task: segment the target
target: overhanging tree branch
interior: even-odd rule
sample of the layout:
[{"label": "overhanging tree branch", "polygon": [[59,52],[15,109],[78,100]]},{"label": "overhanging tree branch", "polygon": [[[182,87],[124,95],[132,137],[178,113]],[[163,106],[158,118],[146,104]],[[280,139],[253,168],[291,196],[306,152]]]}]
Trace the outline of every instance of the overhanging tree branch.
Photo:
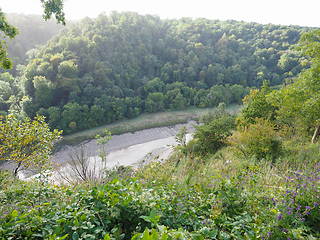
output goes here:
[{"label": "overhanging tree branch", "polygon": [[[6,42],[8,37],[11,41],[17,34],[18,36],[19,32],[17,28],[8,23],[5,13],[3,12],[1,8],[0,9],[0,67],[6,69],[11,69],[12,67],[12,61],[7,57]],[[66,25],[65,18],[65,13],[63,12],[64,0],[40,0],[43,5],[44,9],[43,19],[48,20],[54,15],[57,22],[63,24],[61,25]]]}]

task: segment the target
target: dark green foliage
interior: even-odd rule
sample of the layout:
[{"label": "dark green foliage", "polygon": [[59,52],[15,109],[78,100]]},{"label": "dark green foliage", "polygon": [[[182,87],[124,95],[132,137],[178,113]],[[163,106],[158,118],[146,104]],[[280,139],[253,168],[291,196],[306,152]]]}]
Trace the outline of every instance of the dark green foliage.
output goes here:
[{"label": "dark green foliage", "polygon": [[[154,164],[132,174],[125,172],[120,168],[103,179],[97,179],[92,182],[63,187],[35,182],[12,181],[7,172],[0,172],[0,187],[1,191],[0,200],[0,237],[8,239],[76,239],[166,239],[165,236],[173,236],[173,239],[254,239],[264,238],[275,239],[293,239],[306,238],[315,239],[319,238],[319,181],[319,163],[309,162],[307,169],[299,170],[292,168],[292,171],[279,172],[274,170],[278,174],[274,186],[264,182],[269,169],[247,164],[226,168],[202,169],[203,174],[198,175],[194,182],[186,183],[170,177],[169,172],[174,171],[171,161],[167,164]],[[151,233],[154,238],[147,238]],[[110,176],[117,176],[113,180]]]},{"label": "dark green foliage", "polygon": [[232,135],[231,130],[235,128],[235,117],[224,111],[223,104],[217,108],[216,112],[209,113],[201,117],[201,121],[200,125],[196,126],[195,127],[194,139],[195,137],[199,146],[196,151],[201,155],[212,154],[221,148],[226,145],[227,136],[228,137]]},{"label": "dark green foliage", "polygon": [[[11,69],[13,64],[11,59],[7,57],[6,43],[7,37],[11,40],[19,33],[18,29],[12,25],[12,21],[7,20],[5,13],[3,13],[0,7],[0,33],[1,31],[0,40],[0,67],[6,69]],[[43,18],[48,21],[53,13],[58,23],[65,25],[65,18],[63,10],[63,6],[64,4],[62,0],[40,0],[43,5],[44,9],[44,13]],[[17,44],[15,51],[19,54],[21,54],[22,50],[21,44]],[[20,60],[14,59],[14,63],[17,64],[22,61]],[[38,25],[35,29],[40,29]],[[26,21],[28,25],[30,23]]]},{"label": "dark green foliage", "polygon": [[63,23],[61,24],[66,25],[65,19],[65,15],[63,11],[64,3],[64,1],[62,0],[41,0],[41,3],[43,3],[44,10],[44,14],[43,16],[45,20],[49,20],[50,19],[52,15],[54,15],[58,23]]},{"label": "dark green foliage", "polygon": [[[266,78],[273,85],[281,84],[286,78],[295,76],[303,68],[299,63],[299,56],[290,51],[291,45],[296,43],[302,33],[308,31],[308,28],[256,24],[233,21],[223,21],[200,19],[163,20],[152,15],[142,16],[136,13],[122,13],[112,12],[109,17],[102,14],[96,19],[85,18],[79,23],[72,25],[48,42],[46,46],[34,55],[25,71],[24,87],[29,103],[24,105],[27,113],[31,117],[39,112],[40,108],[49,109],[53,106],[59,110],[63,124],[58,124],[48,116],[48,120],[54,128],[58,127],[69,133],[127,118],[132,118],[143,112],[154,112],[169,109],[182,109],[190,106],[203,107],[215,107],[221,102],[230,103],[240,103],[251,87],[260,87]],[[63,116],[68,116],[65,105],[79,103],[80,116],[91,120],[86,122],[81,118],[72,120]],[[47,83],[37,89],[34,82],[36,76],[45,77]],[[48,97],[43,98],[46,92]]]},{"label": "dark green foliage", "polygon": [[276,118],[276,111],[278,108],[268,100],[268,96],[271,92],[271,90],[269,86],[269,81],[264,81],[263,85],[260,90],[251,90],[249,95],[246,96],[243,101],[244,101],[244,106],[242,110],[241,109],[241,114],[239,118],[237,120],[239,125],[244,126],[255,123],[255,119],[259,118],[263,118],[265,120],[269,120],[272,122],[274,122]]},{"label": "dark green foliage", "polygon": [[19,34],[18,29],[11,25],[8,21],[6,17],[5,13],[3,13],[1,7],[0,8],[0,33],[1,31],[0,40],[0,67],[6,69],[10,69],[12,66],[12,61],[7,57],[6,42],[7,39],[6,38],[12,39],[17,35]]}]

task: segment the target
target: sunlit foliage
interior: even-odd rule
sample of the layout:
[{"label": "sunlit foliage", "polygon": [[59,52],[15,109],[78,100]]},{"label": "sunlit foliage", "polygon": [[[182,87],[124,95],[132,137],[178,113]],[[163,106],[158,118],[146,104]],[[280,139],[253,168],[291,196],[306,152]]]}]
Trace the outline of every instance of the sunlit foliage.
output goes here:
[{"label": "sunlit foliage", "polygon": [[13,174],[16,175],[21,168],[30,169],[34,170],[38,172],[46,170],[52,166],[50,155],[52,152],[53,142],[58,139],[62,132],[55,130],[51,132],[47,124],[44,120],[44,117],[37,117],[33,120],[27,118],[24,120],[19,120],[13,115],[8,115],[8,116],[0,118],[0,161],[9,161],[13,162],[14,166]]}]

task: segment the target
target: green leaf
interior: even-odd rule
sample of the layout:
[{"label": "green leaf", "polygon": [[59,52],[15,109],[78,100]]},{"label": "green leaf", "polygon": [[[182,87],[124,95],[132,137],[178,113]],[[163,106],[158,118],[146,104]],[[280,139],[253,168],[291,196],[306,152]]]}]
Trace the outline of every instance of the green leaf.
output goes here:
[{"label": "green leaf", "polygon": [[157,220],[156,219],[156,210],[154,209],[153,208],[150,214],[150,219],[153,221]]},{"label": "green leaf", "polygon": [[110,238],[109,234],[106,234],[104,238],[104,240],[110,240]]},{"label": "green leaf", "polygon": [[63,240],[67,238],[68,234],[67,234],[62,237],[60,238],[59,236],[58,240]]},{"label": "green leaf", "polygon": [[158,240],[159,238],[157,231],[154,229],[153,228],[151,236],[149,237],[154,240]]},{"label": "green leaf", "polygon": [[103,191],[99,191],[98,194],[99,198],[103,198],[104,196],[104,192]]},{"label": "green leaf", "polygon": [[85,214],[83,214],[80,218],[81,221],[85,221],[87,219]]},{"label": "green leaf", "polygon": [[56,234],[59,235],[60,233],[60,231],[61,229],[59,224],[56,228]]},{"label": "green leaf", "polygon": [[29,228],[26,233],[27,237],[30,237],[32,234],[32,230]]},{"label": "green leaf", "polygon": [[77,217],[75,219],[75,224],[78,228],[79,224]]},{"label": "green leaf", "polygon": [[209,237],[213,239],[216,238],[217,234],[218,236],[218,229],[214,229],[212,230],[208,233]]},{"label": "green leaf", "polygon": [[18,216],[18,211],[17,210],[13,210],[11,214],[11,217],[14,218]]},{"label": "green leaf", "polygon": [[78,240],[79,238],[79,236],[77,232],[74,232],[72,236],[72,239],[74,240]]},{"label": "green leaf", "polygon": [[147,222],[152,222],[151,218],[148,216],[141,216],[139,217],[143,219]]}]

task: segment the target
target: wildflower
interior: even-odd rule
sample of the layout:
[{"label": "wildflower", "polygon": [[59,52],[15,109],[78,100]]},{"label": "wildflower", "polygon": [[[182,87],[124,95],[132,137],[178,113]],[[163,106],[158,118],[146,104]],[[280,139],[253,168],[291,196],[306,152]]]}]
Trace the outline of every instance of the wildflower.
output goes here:
[{"label": "wildflower", "polygon": [[308,206],[307,207],[306,205],[306,209],[309,210],[312,208]]},{"label": "wildflower", "polygon": [[293,212],[290,211],[288,211],[288,215],[289,215]]},{"label": "wildflower", "polygon": [[269,232],[267,233],[270,238],[272,235],[272,234],[273,233]]},{"label": "wildflower", "polygon": [[314,206],[318,206],[318,203],[314,202]]},{"label": "wildflower", "polygon": [[282,216],[280,212],[277,217],[278,220],[281,220]]},{"label": "wildflower", "polygon": [[284,232],[288,231],[284,228],[284,229],[281,230]]}]

